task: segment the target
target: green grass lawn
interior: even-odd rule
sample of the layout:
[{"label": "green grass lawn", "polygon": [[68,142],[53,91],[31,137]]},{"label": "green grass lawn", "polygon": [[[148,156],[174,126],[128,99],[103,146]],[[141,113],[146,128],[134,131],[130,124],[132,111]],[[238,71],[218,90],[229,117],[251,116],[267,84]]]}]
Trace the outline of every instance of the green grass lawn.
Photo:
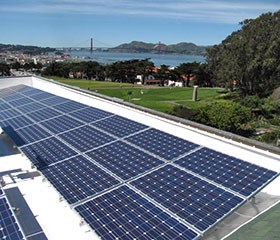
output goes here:
[{"label": "green grass lawn", "polygon": [[243,239],[252,240],[265,240],[280,239],[280,203],[279,203],[271,209],[260,216],[240,229],[229,237],[228,236],[227,240],[245,240]]},{"label": "green grass lawn", "polygon": [[190,100],[192,100],[193,88],[179,88],[157,87],[119,83],[100,81],[68,79],[55,77],[51,78],[62,83],[86,89],[105,95],[122,99],[144,107],[150,108],[158,111],[165,112],[170,112],[175,105],[178,104],[183,105],[190,108],[196,108],[206,104],[216,99],[222,94],[218,92],[218,89],[204,88],[200,88],[198,91],[198,101],[194,102]]},{"label": "green grass lawn", "polygon": [[199,101],[195,102],[191,101],[192,100],[193,88],[168,88],[164,87],[154,88],[148,88],[144,87],[142,88],[134,88],[112,89],[97,89],[97,92],[105,95],[114,97],[118,98],[149,108],[159,111],[163,112],[167,112],[171,111],[173,107],[177,104],[183,105],[191,108],[195,108],[207,103],[212,100],[216,98],[220,95],[217,91],[217,89],[199,89],[198,95]]}]

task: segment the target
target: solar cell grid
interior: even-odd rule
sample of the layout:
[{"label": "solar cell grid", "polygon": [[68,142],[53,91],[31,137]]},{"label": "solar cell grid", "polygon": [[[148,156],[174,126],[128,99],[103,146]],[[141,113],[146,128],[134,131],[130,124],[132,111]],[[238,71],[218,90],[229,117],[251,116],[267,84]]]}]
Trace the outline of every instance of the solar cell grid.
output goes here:
[{"label": "solar cell grid", "polygon": [[274,177],[277,176],[277,173],[272,171],[230,156],[207,148],[203,148],[195,152],[176,161],[175,163],[202,176],[207,178],[230,189],[243,195],[248,197],[255,193],[257,190]]},{"label": "solar cell grid", "polygon": [[147,126],[125,118],[115,115],[114,116],[92,123],[92,125],[97,127],[109,133],[118,137],[122,137],[127,136],[133,133],[135,133],[141,130],[148,128]]},{"label": "solar cell grid", "polygon": [[58,136],[62,139],[73,146],[80,151],[83,152],[90,150],[94,148],[113,141],[115,140],[114,138],[102,132],[101,132],[94,128],[90,126],[83,126],[83,127],[64,133]]},{"label": "solar cell grid", "polygon": [[67,102],[71,100],[61,97],[57,96],[53,96],[55,97],[51,97],[43,100],[40,100],[40,102],[48,106],[54,106],[60,104],[64,102]]},{"label": "solar cell grid", "polygon": [[17,109],[22,112],[26,114],[32,112],[45,108],[47,107],[37,102],[34,102],[32,103],[21,106],[17,106]]},{"label": "solar cell grid", "polygon": [[52,97],[56,96],[52,94],[47,92],[40,92],[40,93],[30,96],[30,98],[31,98],[38,101],[46,99]]},{"label": "solar cell grid", "polygon": [[146,150],[167,160],[171,160],[176,158],[198,147],[198,145],[194,143],[188,141],[169,134],[155,129],[149,129],[149,130],[139,133],[124,139]]},{"label": "solar cell grid", "polygon": [[34,103],[34,100],[33,100],[29,98],[24,97],[22,98],[11,101],[9,101],[9,104],[17,108],[17,107],[28,104],[33,103]]},{"label": "solar cell grid", "polygon": [[70,157],[77,155],[77,153],[62,142],[57,139],[53,137],[48,139],[47,139],[21,148],[22,151],[29,159],[38,169],[41,169],[51,164]]},{"label": "solar cell grid", "polygon": [[12,211],[7,202],[6,198],[5,197],[1,197],[3,198],[0,198],[0,239],[7,240],[21,240],[25,239],[14,216]]},{"label": "solar cell grid", "polygon": [[232,211],[244,201],[243,199],[228,192],[193,175],[179,169],[171,165],[167,165],[151,173],[132,182],[131,184],[166,208],[200,230],[205,231]]},{"label": "solar cell grid", "polygon": [[20,113],[20,112],[12,108],[5,110],[0,112],[1,113],[0,116],[0,120],[5,120],[11,118],[16,117],[23,114]]},{"label": "solar cell grid", "polygon": [[23,92],[32,90],[34,88],[21,84],[19,85],[18,85],[10,87],[10,89],[12,89],[14,91],[19,92]]},{"label": "solar cell grid", "polygon": [[44,91],[34,88],[29,87],[31,88],[27,89],[26,89],[22,91],[20,91],[20,93],[26,96],[31,97],[33,95],[39,94],[40,93],[44,93]]},{"label": "solar cell grid", "polygon": [[25,98],[24,95],[17,93],[16,93],[12,91],[11,91],[4,92],[4,96],[5,94],[6,96],[1,97],[6,101],[8,102],[13,101],[20,99]]},{"label": "solar cell grid", "polygon": [[14,94],[14,91],[7,89],[1,89],[0,92],[0,98],[4,99],[4,98],[13,94]]},{"label": "solar cell grid", "polygon": [[11,107],[7,104],[1,101],[0,104],[0,112],[4,110],[6,110],[10,108]]},{"label": "solar cell grid", "polygon": [[87,155],[100,164],[115,174],[119,177],[125,180],[138,175],[147,171],[163,163],[164,162],[160,160],[129,145],[120,141],[118,141],[87,153]]},{"label": "solar cell grid", "polygon": [[19,117],[11,118],[2,122],[1,126],[10,126],[14,129],[16,130],[16,129],[24,127],[29,125],[34,124],[32,121],[24,116],[17,116]]},{"label": "solar cell grid", "polygon": [[61,133],[66,131],[83,125],[83,123],[68,116],[64,115],[57,117],[41,122],[39,123],[49,130],[56,134]]},{"label": "solar cell grid", "polygon": [[72,113],[68,114],[74,117],[87,123],[90,123],[101,119],[110,116],[114,114],[95,108],[91,107],[88,107],[74,112],[70,112]]},{"label": "solar cell grid", "polygon": [[54,108],[60,111],[67,113],[69,113],[73,111],[80,110],[80,109],[88,107],[87,105],[77,102],[73,101],[67,101],[69,102],[62,103],[54,106]]},{"label": "solar cell grid", "polygon": [[57,117],[61,115],[61,113],[51,108],[43,108],[45,109],[38,110],[34,112],[27,114],[29,118],[33,119],[34,121],[38,122],[50,119],[50,118]]},{"label": "solar cell grid", "polygon": [[125,186],[121,187],[103,195],[80,206],[76,207],[76,209],[79,213],[101,238],[106,240],[113,239],[139,239],[184,240],[189,240],[198,238],[198,234],[193,231],[148,201],[137,193]]},{"label": "solar cell grid", "polygon": [[27,144],[38,141],[51,136],[51,134],[47,132],[43,129],[37,125],[35,124],[27,127],[16,130],[17,134],[24,140],[25,144]]},{"label": "solar cell grid", "polygon": [[84,199],[90,196],[103,191],[114,186],[120,182],[114,178],[107,173],[103,170],[82,156],[78,156],[63,162],[54,165],[42,170],[42,172],[46,177],[57,189],[66,200],[71,204]]}]

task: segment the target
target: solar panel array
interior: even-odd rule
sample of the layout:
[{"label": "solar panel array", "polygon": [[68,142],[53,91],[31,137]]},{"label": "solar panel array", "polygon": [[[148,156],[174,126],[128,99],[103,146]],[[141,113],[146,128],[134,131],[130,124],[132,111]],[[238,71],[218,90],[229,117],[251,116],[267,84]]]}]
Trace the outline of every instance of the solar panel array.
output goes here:
[{"label": "solar panel array", "polygon": [[276,177],[278,173],[255,165],[228,155],[215,151],[120,116],[30,87],[21,85],[0,90],[0,125],[19,147],[20,149],[63,197],[82,217],[95,231],[103,239],[198,239],[210,228],[226,217]]},{"label": "solar panel array", "polygon": [[26,239],[20,227],[12,209],[4,192],[0,184],[0,239],[11,240],[22,240]]}]

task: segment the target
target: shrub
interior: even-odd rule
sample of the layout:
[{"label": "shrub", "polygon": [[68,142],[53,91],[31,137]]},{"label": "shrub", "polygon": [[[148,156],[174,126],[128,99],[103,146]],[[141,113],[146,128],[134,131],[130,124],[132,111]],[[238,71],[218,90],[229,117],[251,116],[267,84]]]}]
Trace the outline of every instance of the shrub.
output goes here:
[{"label": "shrub", "polygon": [[192,115],[192,110],[188,109],[188,108],[181,105],[176,105],[173,109],[171,113],[171,114],[185,119],[189,119]]},{"label": "shrub", "polygon": [[231,102],[224,101],[220,102],[215,102],[212,104],[207,105],[199,109],[193,111],[193,115],[190,120],[192,120],[223,130],[243,135],[245,134],[244,131],[246,128],[246,124],[251,121],[252,117],[250,109],[237,103]]}]

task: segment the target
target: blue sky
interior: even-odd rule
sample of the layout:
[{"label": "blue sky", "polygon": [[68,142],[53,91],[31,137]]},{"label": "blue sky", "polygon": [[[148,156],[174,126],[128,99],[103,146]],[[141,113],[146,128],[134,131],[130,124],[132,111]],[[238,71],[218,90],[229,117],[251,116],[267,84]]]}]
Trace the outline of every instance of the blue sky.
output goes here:
[{"label": "blue sky", "polygon": [[96,47],[112,47],[122,43],[136,40],[155,43],[159,41],[168,44],[182,42],[193,42],[199,45],[207,45],[218,44],[227,36],[240,27],[238,23],[247,18],[255,18],[263,13],[276,11],[280,9],[280,0],[169,0],[0,0],[0,43],[4,43],[59,47],[75,47],[88,46],[90,38],[94,38]]}]

